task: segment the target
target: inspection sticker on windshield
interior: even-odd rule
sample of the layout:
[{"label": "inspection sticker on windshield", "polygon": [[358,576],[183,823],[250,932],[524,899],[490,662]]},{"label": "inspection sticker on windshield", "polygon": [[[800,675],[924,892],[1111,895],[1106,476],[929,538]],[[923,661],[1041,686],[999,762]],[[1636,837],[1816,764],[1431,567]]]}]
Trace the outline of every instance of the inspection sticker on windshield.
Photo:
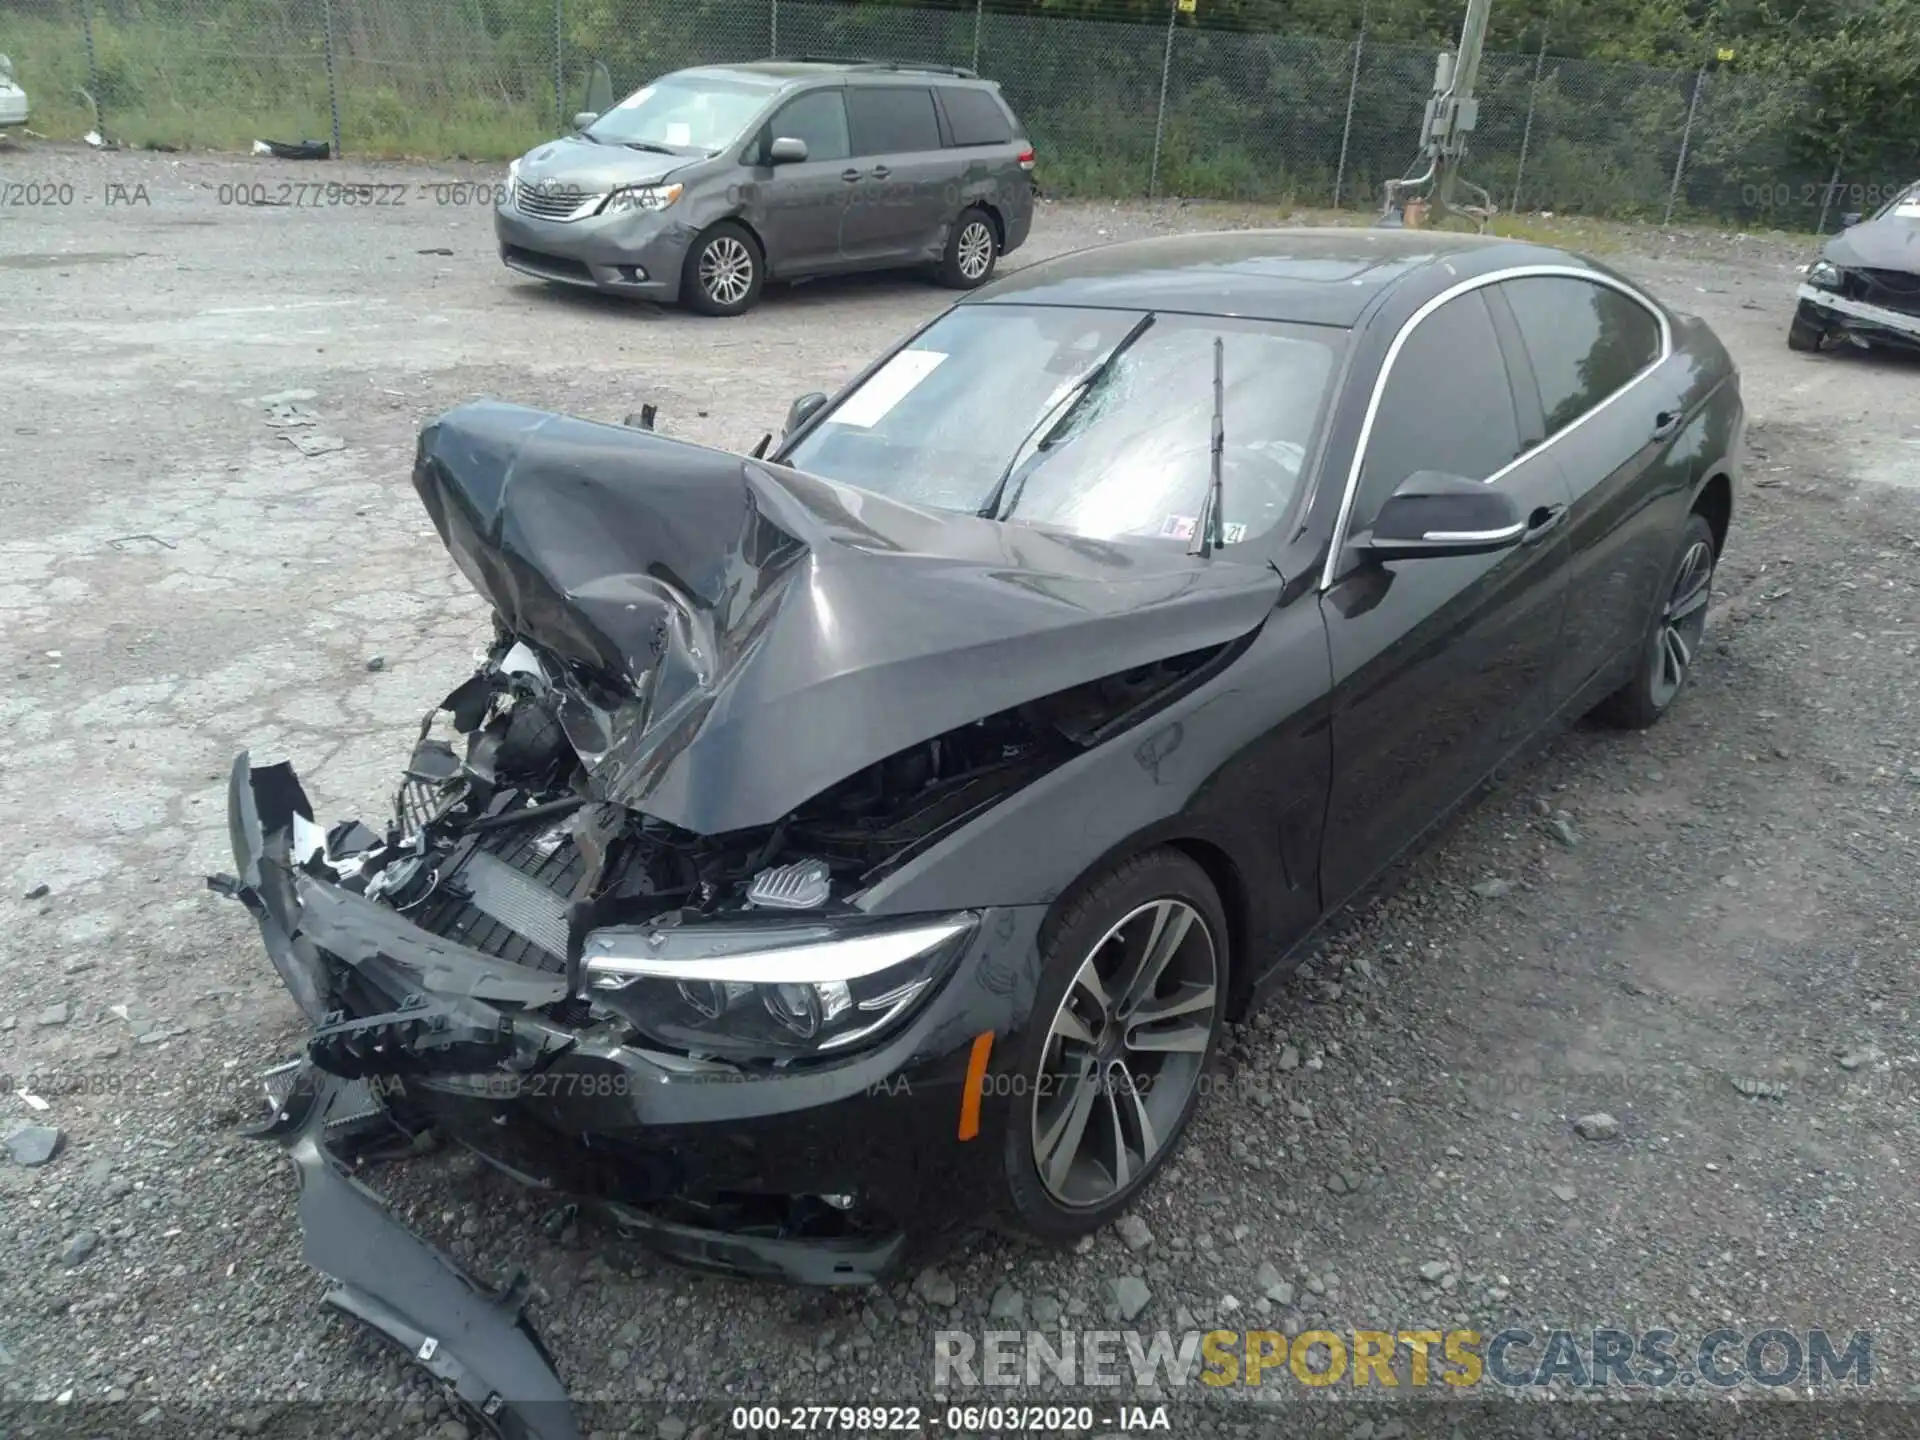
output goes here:
[{"label": "inspection sticker on windshield", "polygon": [[[1198,517],[1170,515],[1164,519],[1160,535],[1190,541],[1194,536],[1198,522]],[[1229,544],[1239,543],[1245,538],[1246,526],[1240,523],[1227,523],[1222,526],[1223,542]]]},{"label": "inspection sticker on windshield", "polygon": [[923,350],[908,350],[897,355],[871,376],[850,399],[829,417],[832,423],[868,428],[879,422],[908,394],[948,357],[946,353]]}]

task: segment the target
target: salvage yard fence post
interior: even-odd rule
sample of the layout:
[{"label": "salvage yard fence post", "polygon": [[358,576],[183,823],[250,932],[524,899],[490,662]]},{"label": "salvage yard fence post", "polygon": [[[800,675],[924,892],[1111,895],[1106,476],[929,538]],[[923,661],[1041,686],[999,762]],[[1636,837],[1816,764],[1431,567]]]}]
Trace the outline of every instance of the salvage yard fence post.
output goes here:
[{"label": "salvage yard fence post", "polygon": [[972,55],[970,67],[977,72],[979,68],[979,59],[982,35],[984,0],[976,0],[972,47]]},{"label": "salvage yard fence post", "polygon": [[83,30],[87,81],[86,97],[92,114],[94,129],[104,136],[104,124],[99,97],[100,91],[96,50],[92,22],[92,10],[93,0],[78,0]]},{"label": "salvage yard fence post", "polygon": [[331,156],[336,161],[342,158],[341,143],[341,123],[335,48],[335,38],[332,0],[321,0],[324,29],[324,49],[331,128]]},{"label": "salvage yard fence post", "polygon": [[1828,183],[1823,194],[1823,199],[1815,234],[1825,234],[1827,219],[1832,199],[1840,179],[1841,162],[1836,160]]},{"label": "salvage yard fence post", "polygon": [[1547,51],[1548,30],[1543,27],[1532,78],[1529,86],[1527,108],[1522,132],[1509,208],[1510,212],[1517,213],[1536,111],[1537,98]]},{"label": "salvage yard fence post", "polygon": [[1347,163],[1364,46],[1369,17],[1368,4],[1363,0],[1359,29],[1353,43],[1353,53],[1347,102],[1331,205],[1337,210],[1341,204],[1345,171]]},{"label": "salvage yard fence post", "polygon": [[1688,154],[1693,127],[1700,100],[1707,68],[1704,62],[1695,74],[1692,92],[1663,218],[1663,225],[1671,223]]},{"label": "salvage yard fence post", "polygon": [[1148,199],[1157,198],[1158,174],[1163,140],[1170,71],[1178,9],[1180,0],[1170,0],[1154,138],[1148,190]]},{"label": "salvage yard fence post", "polygon": [[564,90],[564,23],[563,0],[553,0],[553,82],[555,121],[556,127],[564,130],[568,120]]}]

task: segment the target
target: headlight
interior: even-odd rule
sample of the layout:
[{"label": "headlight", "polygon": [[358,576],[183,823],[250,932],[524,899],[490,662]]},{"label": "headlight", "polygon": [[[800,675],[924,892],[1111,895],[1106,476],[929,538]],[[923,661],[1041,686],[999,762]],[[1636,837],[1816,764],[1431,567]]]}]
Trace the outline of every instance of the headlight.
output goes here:
[{"label": "headlight", "polygon": [[652,1040],[679,1049],[729,1057],[769,1060],[832,1056],[878,1038],[903,1020],[948,972],[979,921],[975,914],[964,914],[899,921],[848,920],[825,922],[609,928],[588,935],[582,957],[594,999],[616,1011]]},{"label": "headlight", "polygon": [[1842,289],[1844,282],[1843,272],[1829,261],[1822,259],[1815,262],[1810,266],[1806,277],[1809,284],[1819,288],[1835,290]]},{"label": "headlight", "polygon": [[678,200],[684,188],[678,183],[662,185],[652,185],[615,190],[609,198],[607,209],[612,212],[624,209],[634,209],[653,212],[663,210]]}]

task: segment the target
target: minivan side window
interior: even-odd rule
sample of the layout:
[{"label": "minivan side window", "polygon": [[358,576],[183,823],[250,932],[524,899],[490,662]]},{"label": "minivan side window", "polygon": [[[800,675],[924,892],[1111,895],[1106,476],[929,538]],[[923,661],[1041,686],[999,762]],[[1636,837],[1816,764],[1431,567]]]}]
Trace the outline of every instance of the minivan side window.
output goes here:
[{"label": "minivan side window", "polygon": [[1484,481],[1513,461],[1520,450],[1518,422],[1508,371],[1484,296],[1476,289],[1455,297],[1415,325],[1394,360],[1367,445],[1359,489],[1349,519],[1349,536],[1370,528],[1383,502],[1412,474],[1426,469]]},{"label": "minivan side window", "polygon": [[840,89],[821,89],[803,94],[784,106],[770,121],[765,132],[765,139],[795,138],[806,142],[809,161],[844,160],[851,154],[848,118]]},{"label": "minivan side window", "polygon": [[992,94],[983,89],[942,86],[939,90],[940,101],[945,112],[953,146],[959,147],[1009,143],[1013,138],[1012,126],[1005,112]]},{"label": "minivan side window", "polygon": [[927,88],[852,86],[846,92],[852,132],[853,154],[865,156],[942,149],[931,91]]},{"label": "minivan side window", "polygon": [[1539,276],[1505,281],[1499,286],[1512,311],[1537,380],[1548,436],[1560,431],[1615,393],[1661,356],[1661,330],[1656,316],[1644,305],[1613,287],[1583,279]]}]

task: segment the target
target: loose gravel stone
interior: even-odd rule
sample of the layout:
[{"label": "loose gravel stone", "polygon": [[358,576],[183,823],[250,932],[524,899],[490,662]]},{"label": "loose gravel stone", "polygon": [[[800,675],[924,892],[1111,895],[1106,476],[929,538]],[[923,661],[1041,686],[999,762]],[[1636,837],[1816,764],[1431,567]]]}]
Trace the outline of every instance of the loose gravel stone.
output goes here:
[{"label": "loose gravel stone", "polygon": [[1618,1139],[1621,1133],[1621,1123],[1611,1114],[1604,1112],[1596,1112],[1578,1118],[1574,1123],[1574,1128],[1579,1137],[1592,1141],[1609,1141]]},{"label": "loose gravel stone", "polygon": [[58,1127],[43,1125],[23,1125],[8,1133],[5,1143],[10,1159],[16,1164],[31,1168],[45,1165],[54,1157],[63,1140],[63,1133]]},{"label": "loose gravel stone", "polygon": [[1109,1282],[1109,1294],[1119,1319],[1124,1322],[1130,1322],[1137,1318],[1150,1302],[1152,1297],[1151,1292],[1145,1282],[1137,1277],[1127,1276]]},{"label": "loose gravel stone", "polygon": [[915,1279],[913,1286],[914,1292],[928,1304],[948,1308],[956,1303],[958,1296],[957,1286],[945,1271],[936,1267],[929,1267],[922,1270]]},{"label": "loose gravel stone", "polygon": [[1121,1216],[1115,1223],[1116,1231],[1128,1250],[1137,1253],[1150,1249],[1154,1243],[1154,1236],[1144,1220],[1136,1214],[1128,1213]]}]

